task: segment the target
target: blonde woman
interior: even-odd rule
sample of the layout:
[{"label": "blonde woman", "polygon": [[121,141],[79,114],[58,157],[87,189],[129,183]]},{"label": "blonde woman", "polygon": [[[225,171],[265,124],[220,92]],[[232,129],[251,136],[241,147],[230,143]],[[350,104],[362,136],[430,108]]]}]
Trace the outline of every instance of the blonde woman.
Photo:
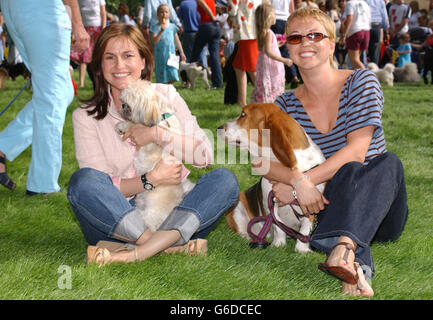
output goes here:
[{"label": "blonde woman", "polygon": [[[303,80],[303,85],[280,96],[275,102],[299,123],[324,154],[327,161],[305,173],[291,169],[274,162],[270,162],[270,171],[264,176],[273,181],[273,190],[280,206],[286,205],[294,200],[293,190],[305,216],[318,213],[318,225],[310,241],[311,245],[327,254],[326,262],[319,264],[319,269],[342,280],[342,293],[357,296],[372,296],[374,292],[369,281],[375,272],[370,246],[371,241],[396,241],[403,231],[408,214],[403,167],[398,157],[387,150],[381,119],[384,99],[380,85],[374,74],[367,69],[349,70],[334,69],[332,61],[335,47],[335,24],[327,14],[315,8],[302,8],[294,12],[287,21],[286,36],[291,58],[298,67]],[[317,190],[316,185],[327,181],[324,195]],[[258,165],[266,159],[257,159],[255,167],[261,173]]]}]

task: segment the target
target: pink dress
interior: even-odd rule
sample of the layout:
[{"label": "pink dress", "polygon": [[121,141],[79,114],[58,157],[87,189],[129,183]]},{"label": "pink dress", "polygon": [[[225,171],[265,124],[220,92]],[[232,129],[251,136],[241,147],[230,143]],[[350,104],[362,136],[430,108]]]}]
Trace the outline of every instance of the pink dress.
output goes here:
[{"label": "pink dress", "polygon": [[[256,71],[256,80],[255,87],[251,95],[250,103],[258,102],[265,103],[273,103],[277,97],[285,91],[285,71],[283,63],[270,58],[262,51],[260,51],[257,62]],[[275,34],[270,30],[266,31],[272,33],[272,51],[279,56],[281,56]]]}]

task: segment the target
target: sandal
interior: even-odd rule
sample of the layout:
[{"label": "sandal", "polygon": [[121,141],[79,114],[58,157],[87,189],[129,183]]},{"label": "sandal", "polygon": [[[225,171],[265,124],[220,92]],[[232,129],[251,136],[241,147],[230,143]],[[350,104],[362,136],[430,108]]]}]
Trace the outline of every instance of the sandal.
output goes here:
[{"label": "sandal", "polygon": [[205,256],[207,255],[208,245],[208,241],[205,239],[194,239],[189,241],[183,245],[171,247],[163,251],[164,253],[168,254],[172,254],[179,253],[186,254],[192,256]]},{"label": "sandal", "polygon": [[5,157],[1,156],[0,157],[0,163],[5,165],[5,172],[0,173],[0,184],[7,188],[11,190],[14,190],[16,186],[16,184],[11,180],[7,174],[6,170],[6,166]]},{"label": "sandal", "polygon": [[88,246],[87,250],[86,261],[87,266],[92,263],[96,263],[100,267],[104,266],[113,262],[112,260],[111,253],[114,253],[124,251],[130,251],[134,250],[135,257],[134,261],[138,260],[137,247],[132,248],[126,244],[119,243],[106,241],[99,241],[96,246]]},{"label": "sandal", "polygon": [[[325,262],[318,265],[319,270],[323,271],[327,274],[335,277],[341,280],[350,284],[356,284],[358,281],[358,274],[353,268],[349,266],[348,261],[348,256],[350,251],[355,252],[352,244],[345,242],[340,242],[333,247],[331,251],[335,249],[338,246],[342,245],[346,247],[346,250],[342,259],[345,263],[344,266],[329,266],[327,262],[328,262],[329,255]],[[353,273],[351,269],[354,271]]]}]

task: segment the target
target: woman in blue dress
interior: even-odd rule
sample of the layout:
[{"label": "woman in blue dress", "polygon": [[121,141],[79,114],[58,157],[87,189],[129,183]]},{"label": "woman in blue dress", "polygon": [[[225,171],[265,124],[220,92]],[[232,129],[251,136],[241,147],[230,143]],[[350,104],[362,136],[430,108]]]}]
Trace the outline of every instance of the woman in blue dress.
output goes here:
[{"label": "woman in blue dress", "polygon": [[155,63],[155,68],[156,82],[161,83],[172,83],[179,80],[178,73],[178,67],[174,66],[170,61],[177,59],[175,48],[178,48],[181,60],[186,62],[186,59],[177,32],[179,28],[172,23],[170,23],[170,11],[168,5],[163,4],[158,7],[157,14],[159,22],[157,25],[153,25],[150,29],[154,55]]}]

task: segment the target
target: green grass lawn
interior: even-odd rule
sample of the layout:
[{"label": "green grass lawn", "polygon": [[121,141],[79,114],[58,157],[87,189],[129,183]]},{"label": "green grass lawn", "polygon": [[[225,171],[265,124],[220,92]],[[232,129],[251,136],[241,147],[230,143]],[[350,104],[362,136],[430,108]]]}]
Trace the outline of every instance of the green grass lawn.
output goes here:
[{"label": "green grass lawn", "polygon": [[[159,255],[142,262],[111,265],[100,269],[95,266],[85,267],[85,254],[87,245],[67,200],[66,193],[69,178],[78,167],[74,155],[71,112],[81,104],[75,99],[68,110],[63,135],[63,165],[59,180],[63,192],[49,197],[26,197],[25,192],[26,177],[31,155],[30,147],[12,163],[8,163],[8,172],[18,185],[13,193],[2,187],[0,192],[0,299],[260,299],[352,299],[342,295],[340,282],[319,271],[316,264],[324,261],[325,255],[319,252],[303,255],[294,252],[294,240],[289,240],[286,247],[252,251],[248,246],[248,242],[232,232],[223,218],[209,237],[209,255],[205,257],[190,257],[178,255]],[[396,83],[393,88],[384,88],[385,108],[383,118],[388,150],[398,154],[404,164],[410,214],[404,233],[396,243],[372,244],[377,276],[373,277],[374,299],[433,299],[433,235],[432,195],[433,185],[433,87],[421,83],[411,84]],[[215,132],[219,125],[237,116],[240,110],[237,105],[223,105],[223,90],[205,90],[201,84],[195,91],[177,88],[202,127]],[[259,178],[251,175],[250,165],[218,164],[206,169],[192,169],[191,179],[195,180],[201,174],[217,167],[227,167],[237,175],[242,190],[253,184]],[[1,131],[31,97],[31,91],[25,91],[14,104],[0,119]],[[0,91],[0,108],[4,107],[25,83],[21,78],[15,82],[6,81],[5,90]],[[91,84],[87,79],[85,88],[79,90],[79,97],[89,97]]]}]

